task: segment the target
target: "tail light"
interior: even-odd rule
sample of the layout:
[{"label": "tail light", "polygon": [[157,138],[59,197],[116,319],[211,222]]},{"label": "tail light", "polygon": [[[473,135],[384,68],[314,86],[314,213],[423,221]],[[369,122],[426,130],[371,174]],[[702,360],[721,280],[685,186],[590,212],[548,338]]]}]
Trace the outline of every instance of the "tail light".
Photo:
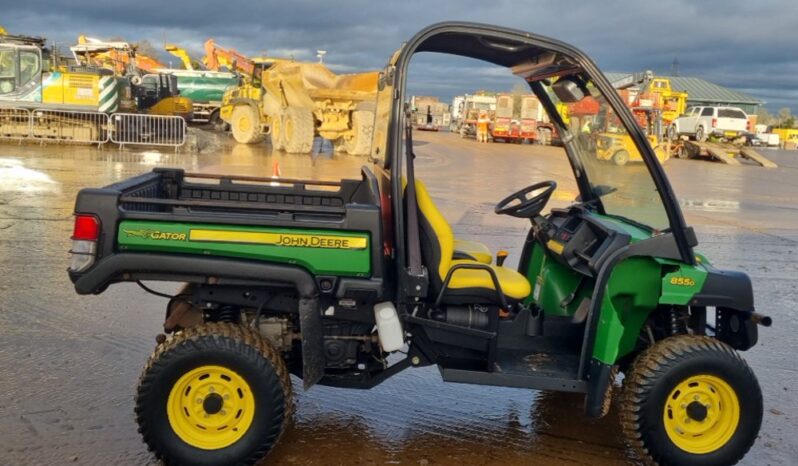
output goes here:
[{"label": "tail light", "polygon": [[746,120],[746,131],[749,132],[750,132],[751,128],[751,122],[750,120]]},{"label": "tail light", "polygon": [[97,244],[100,233],[100,222],[98,218],[93,215],[76,214],[72,238],[73,242],[72,249],[70,250],[71,258],[71,262],[69,268],[70,272],[83,272],[92,266],[96,259]]},{"label": "tail light", "polygon": [[716,128],[717,126],[717,118],[712,118],[711,124],[713,128]]}]

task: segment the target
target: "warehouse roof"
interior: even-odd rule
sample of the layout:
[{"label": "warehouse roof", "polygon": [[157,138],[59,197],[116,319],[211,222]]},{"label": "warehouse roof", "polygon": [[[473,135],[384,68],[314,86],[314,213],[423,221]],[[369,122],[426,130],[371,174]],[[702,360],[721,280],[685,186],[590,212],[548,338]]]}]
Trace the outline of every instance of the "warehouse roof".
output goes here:
[{"label": "warehouse roof", "polygon": [[[680,76],[676,77],[668,76],[656,76],[669,79],[673,90],[688,92],[688,100],[695,101],[720,102],[727,103],[759,105],[764,103],[763,101],[744,93],[718,85],[701,78]],[[612,82],[624,78],[629,73],[606,73],[607,78]]]}]

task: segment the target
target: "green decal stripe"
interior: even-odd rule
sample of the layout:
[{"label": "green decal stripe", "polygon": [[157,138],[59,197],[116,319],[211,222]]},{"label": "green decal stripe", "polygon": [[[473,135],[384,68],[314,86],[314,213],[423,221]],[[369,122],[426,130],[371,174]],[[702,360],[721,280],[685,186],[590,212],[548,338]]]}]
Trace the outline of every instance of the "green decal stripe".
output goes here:
[{"label": "green decal stripe", "polygon": [[368,276],[370,272],[370,235],[365,232],[330,230],[261,227],[208,224],[184,224],[131,220],[120,222],[118,230],[118,246],[120,250],[177,253],[231,257],[299,265],[314,274],[346,276]]}]

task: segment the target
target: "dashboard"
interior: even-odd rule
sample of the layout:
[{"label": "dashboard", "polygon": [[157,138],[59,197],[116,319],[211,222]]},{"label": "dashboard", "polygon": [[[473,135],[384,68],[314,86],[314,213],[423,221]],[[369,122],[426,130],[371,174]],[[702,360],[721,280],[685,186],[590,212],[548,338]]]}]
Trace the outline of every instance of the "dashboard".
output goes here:
[{"label": "dashboard", "polygon": [[573,206],[567,209],[553,209],[547,219],[541,223],[537,233],[538,239],[551,253],[555,260],[584,275],[592,277],[596,275],[604,261],[616,250],[630,243],[631,238],[628,233],[621,231],[583,207]]}]

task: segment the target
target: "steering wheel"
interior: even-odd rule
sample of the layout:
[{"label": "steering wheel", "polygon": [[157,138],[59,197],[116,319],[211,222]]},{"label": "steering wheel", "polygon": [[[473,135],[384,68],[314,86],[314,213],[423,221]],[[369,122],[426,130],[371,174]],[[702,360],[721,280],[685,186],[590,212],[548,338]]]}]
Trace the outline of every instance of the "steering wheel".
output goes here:
[{"label": "steering wheel", "polygon": [[495,214],[508,215],[515,217],[531,219],[539,215],[549,200],[557,186],[555,181],[549,180],[529,186],[507,197],[498,203],[495,208]]}]

